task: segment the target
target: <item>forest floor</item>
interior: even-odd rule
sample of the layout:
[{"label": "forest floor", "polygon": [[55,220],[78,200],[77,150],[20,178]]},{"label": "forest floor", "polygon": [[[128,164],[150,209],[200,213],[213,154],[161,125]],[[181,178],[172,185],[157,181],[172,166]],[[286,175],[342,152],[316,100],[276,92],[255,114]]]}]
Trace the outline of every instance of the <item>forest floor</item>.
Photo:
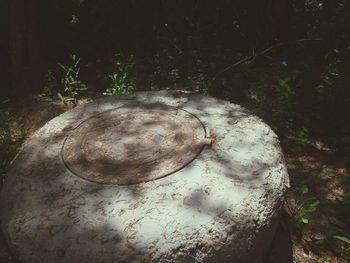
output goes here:
[{"label": "forest floor", "polygon": [[[291,186],[286,198],[285,212],[277,235],[266,263],[320,263],[343,263],[350,262],[350,235],[350,214],[343,200],[345,194],[350,188],[349,176],[350,172],[349,165],[345,157],[326,145],[322,138],[312,138],[305,136],[298,136],[294,134],[290,134],[281,140],[290,176]],[[15,104],[8,103],[6,109],[14,118],[23,120],[24,130],[24,139],[28,138],[36,130],[46,123],[50,119],[71,108],[58,101],[54,101],[38,96],[34,96]],[[9,252],[3,237],[0,234],[0,263],[15,263]],[[89,98],[79,102],[84,103],[93,98]],[[288,258],[289,253],[292,258]]]}]

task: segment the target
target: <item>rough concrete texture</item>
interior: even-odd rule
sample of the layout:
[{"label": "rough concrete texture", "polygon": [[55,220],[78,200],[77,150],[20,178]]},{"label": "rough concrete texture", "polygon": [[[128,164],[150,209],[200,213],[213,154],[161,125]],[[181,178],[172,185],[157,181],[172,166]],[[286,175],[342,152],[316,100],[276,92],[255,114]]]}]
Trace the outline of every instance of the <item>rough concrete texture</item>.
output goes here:
[{"label": "rough concrete texture", "polygon": [[[2,227],[10,249],[20,262],[119,262],[225,262],[254,263],[261,262],[271,243],[278,221],[284,193],[288,185],[288,175],[277,137],[267,125],[240,106],[199,94],[191,94],[175,91],[137,93],[130,95],[103,98],[89,104],[82,105],[55,118],[35,133],[24,145],[22,150],[15,160],[5,180],[1,198],[1,219]],[[214,143],[210,146],[205,146],[197,158],[182,169],[168,176],[147,182],[129,185],[101,184],[89,181],[75,175],[66,168],[61,157],[62,143],[74,128],[91,116],[126,105],[142,105],[154,103],[177,107],[195,115],[201,120]]]}]

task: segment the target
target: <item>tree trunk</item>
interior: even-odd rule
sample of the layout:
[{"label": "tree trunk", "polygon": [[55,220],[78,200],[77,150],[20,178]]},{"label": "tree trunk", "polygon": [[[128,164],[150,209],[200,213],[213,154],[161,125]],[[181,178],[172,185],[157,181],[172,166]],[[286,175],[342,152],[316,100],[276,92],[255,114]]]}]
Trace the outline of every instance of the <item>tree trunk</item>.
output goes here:
[{"label": "tree trunk", "polygon": [[40,91],[44,85],[46,66],[45,59],[45,51],[42,30],[41,31],[40,14],[41,0],[10,0],[10,49],[11,71],[11,96],[14,97]]}]

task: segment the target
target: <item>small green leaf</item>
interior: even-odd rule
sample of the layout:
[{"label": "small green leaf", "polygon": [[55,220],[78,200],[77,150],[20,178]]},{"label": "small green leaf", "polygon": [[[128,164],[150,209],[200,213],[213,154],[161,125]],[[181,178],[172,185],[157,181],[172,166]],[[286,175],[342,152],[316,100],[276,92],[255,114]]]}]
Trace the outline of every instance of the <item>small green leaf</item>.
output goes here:
[{"label": "small green leaf", "polygon": [[315,240],[325,240],[326,238],[327,237],[321,234],[316,234],[314,237]]},{"label": "small green leaf", "polygon": [[80,84],[79,89],[81,91],[83,91],[88,90],[88,86],[84,84]]},{"label": "small green leaf", "polygon": [[325,244],[327,241],[327,236],[320,234],[316,234],[313,238],[312,242],[314,245],[321,246],[325,245]]},{"label": "small green leaf", "polygon": [[299,192],[300,190],[300,195],[302,196],[308,193],[309,191],[308,186],[307,185],[303,185],[301,186]]},{"label": "small green leaf", "polygon": [[309,220],[307,218],[303,217],[301,219],[301,223],[306,224],[310,223],[309,222]]},{"label": "small green leaf", "polygon": [[58,63],[58,66],[62,68],[64,70],[66,70],[66,67],[60,63]]},{"label": "small green leaf", "polygon": [[306,235],[303,237],[304,240],[308,242],[312,242],[312,238],[311,240],[310,236]]},{"label": "small green leaf", "polygon": [[318,209],[316,207],[310,206],[306,209],[307,212],[312,213],[316,211]]},{"label": "small green leaf", "polygon": [[318,206],[320,203],[321,202],[317,199],[313,199],[315,200],[311,201],[311,203],[309,203],[306,209],[307,212],[314,212],[316,211]]},{"label": "small green leaf", "polygon": [[348,244],[350,244],[350,239],[342,236],[334,235],[333,238],[336,239],[340,240]]},{"label": "small green leaf", "polygon": [[58,92],[57,95],[60,100],[63,101],[64,99],[61,93]]}]

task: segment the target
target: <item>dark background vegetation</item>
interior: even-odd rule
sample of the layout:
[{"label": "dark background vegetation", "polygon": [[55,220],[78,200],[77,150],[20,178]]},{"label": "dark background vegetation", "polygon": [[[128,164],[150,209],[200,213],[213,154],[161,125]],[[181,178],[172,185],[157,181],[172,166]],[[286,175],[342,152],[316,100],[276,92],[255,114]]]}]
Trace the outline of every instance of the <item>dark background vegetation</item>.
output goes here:
[{"label": "dark background vegetation", "polygon": [[[63,102],[71,102],[75,105],[82,97],[93,97],[140,90],[181,89],[204,92],[246,106],[267,121],[281,138],[284,149],[297,147],[287,139],[293,136],[305,141],[311,138],[320,138],[348,167],[350,158],[350,1],[344,0],[230,0],[152,0],[125,1],[115,0],[25,0],[0,1],[0,105],[1,153],[3,173],[20,142],[21,119],[11,116],[10,106],[34,94],[40,94],[52,100],[59,99]],[[345,194],[350,201],[349,183],[343,182]]]},{"label": "dark background vegetation", "polygon": [[174,88],[199,90],[255,108],[279,132],[306,126],[311,132],[326,135],[341,149],[349,146],[350,118],[348,113],[350,102],[350,1],[319,0],[297,1],[280,0],[218,1],[183,1],[161,0],[147,1],[85,0],[45,1],[35,0],[24,1],[0,1],[1,53],[1,97],[15,99],[42,91],[46,81],[45,76],[49,69],[58,74],[57,62],[69,63],[69,54],[75,54],[81,59],[80,77],[93,91],[103,91],[109,87],[105,77],[111,73],[113,54],[122,54],[126,57],[133,56],[133,72],[136,90]]}]

